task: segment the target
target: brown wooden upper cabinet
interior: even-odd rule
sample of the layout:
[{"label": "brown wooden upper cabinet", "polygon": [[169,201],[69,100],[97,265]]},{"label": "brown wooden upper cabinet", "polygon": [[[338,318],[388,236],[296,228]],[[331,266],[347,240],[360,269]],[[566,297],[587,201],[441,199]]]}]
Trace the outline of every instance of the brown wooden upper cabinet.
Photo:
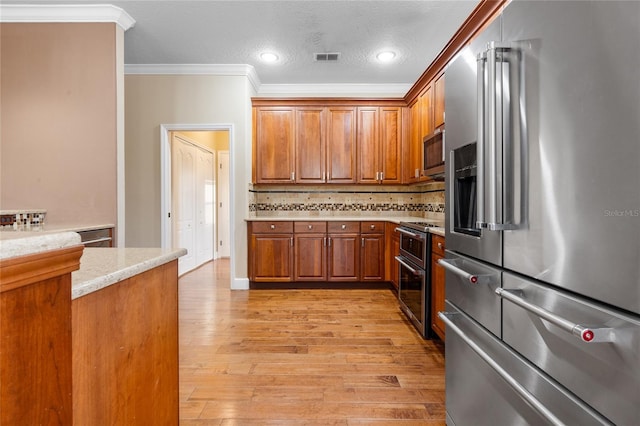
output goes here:
[{"label": "brown wooden upper cabinet", "polygon": [[434,82],[434,128],[437,128],[445,124],[445,75],[441,74]]},{"label": "brown wooden upper cabinet", "polygon": [[403,107],[395,105],[346,105],[342,103],[291,103],[281,106],[272,101],[268,106],[254,106],[254,183],[289,183],[317,184],[328,183],[351,184],[403,183],[402,168]]},{"label": "brown wooden upper cabinet", "polygon": [[358,107],[357,135],[358,149],[358,183],[374,184],[379,183],[392,183],[396,184],[402,181],[401,153],[402,145],[402,107]]},{"label": "brown wooden upper cabinet", "polygon": [[295,108],[289,107],[266,107],[255,110],[255,155],[254,162],[256,183],[292,183],[295,179]]},{"label": "brown wooden upper cabinet", "polygon": [[405,163],[404,174],[404,183],[411,183],[419,182],[422,174],[422,141],[421,122],[423,103],[419,97],[409,108],[409,136],[408,145],[404,152],[404,159]]},{"label": "brown wooden upper cabinet", "polygon": [[356,153],[357,149],[356,132],[356,107],[335,107],[327,107],[328,122],[327,129],[328,136],[327,143],[327,183],[356,183]]}]

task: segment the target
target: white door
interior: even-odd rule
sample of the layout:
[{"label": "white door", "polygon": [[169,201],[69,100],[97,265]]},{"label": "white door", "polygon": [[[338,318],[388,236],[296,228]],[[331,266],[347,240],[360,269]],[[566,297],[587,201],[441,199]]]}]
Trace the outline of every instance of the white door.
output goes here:
[{"label": "white door", "polygon": [[213,259],[214,249],[214,181],[213,175],[214,169],[214,158],[213,153],[199,148],[194,147],[197,154],[197,162],[196,195],[195,200],[197,212],[196,239],[196,265],[198,266]]},{"label": "white door", "polygon": [[196,213],[195,209],[196,169],[196,162],[194,146],[172,134],[172,210],[173,220],[172,224],[173,246],[187,249],[187,254],[178,259],[179,275],[196,267],[195,247],[195,233]]},{"label": "white door", "polygon": [[218,257],[230,257],[230,212],[229,181],[230,177],[229,162],[229,151],[218,151],[217,182],[217,219],[217,245]]}]

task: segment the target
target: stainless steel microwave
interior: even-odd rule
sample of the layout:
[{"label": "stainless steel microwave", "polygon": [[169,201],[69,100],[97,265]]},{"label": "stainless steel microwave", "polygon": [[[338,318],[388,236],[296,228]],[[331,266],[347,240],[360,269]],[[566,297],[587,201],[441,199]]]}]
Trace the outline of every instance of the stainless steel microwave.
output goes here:
[{"label": "stainless steel microwave", "polygon": [[435,178],[444,178],[445,151],[444,150],[444,130],[439,128],[432,134],[423,139],[423,175]]}]

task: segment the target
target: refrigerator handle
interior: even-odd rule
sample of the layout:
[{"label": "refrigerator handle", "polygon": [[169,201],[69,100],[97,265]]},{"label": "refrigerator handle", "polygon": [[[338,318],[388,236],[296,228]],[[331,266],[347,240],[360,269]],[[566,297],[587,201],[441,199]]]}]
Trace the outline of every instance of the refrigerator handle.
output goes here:
[{"label": "refrigerator handle", "polygon": [[512,388],[516,392],[533,408],[551,424],[556,425],[566,425],[556,416],[539,400],[530,392],[486,352],[468,335],[453,322],[451,317],[461,314],[445,312],[438,312],[438,317],[446,324],[447,332],[451,331],[460,338]]},{"label": "refrigerator handle", "polygon": [[[477,170],[476,185],[476,205],[477,209],[476,214],[476,228],[483,228],[487,225],[484,219],[484,151],[485,135],[484,131],[485,121],[485,83],[484,78],[485,74],[486,52],[480,52],[477,58],[477,143],[476,148],[477,152],[476,165]],[[453,157],[451,162],[453,171]]]},{"label": "refrigerator handle", "polygon": [[[493,231],[520,229],[514,222],[514,200],[512,152],[511,141],[504,125],[513,126],[510,113],[504,118],[503,109],[509,109],[511,104],[520,100],[521,83],[519,78],[512,83],[512,69],[520,69],[520,55],[511,55],[512,47],[495,41],[488,43],[487,50],[478,56],[478,102],[480,107],[478,112],[477,177],[478,198],[477,227]],[[504,71],[509,69],[509,79],[504,81]],[[519,94],[514,96],[514,91]],[[484,80],[486,75],[486,85]]]},{"label": "refrigerator handle", "polygon": [[492,275],[486,274],[472,274],[462,269],[456,259],[442,259],[442,258],[437,261],[437,263],[453,274],[458,276],[472,284],[487,284],[491,282]]},{"label": "refrigerator handle", "polygon": [[497,288],[495,292],[498,296],[530,312],[578,338],[581,342],[592,343],[612,342],[615,340],[614,335],[614,329],[603,327],[588,327],[584,325],[574,323],[562,317],[528,301],[518,295],[522,290],[510,290],[501,288]]}]

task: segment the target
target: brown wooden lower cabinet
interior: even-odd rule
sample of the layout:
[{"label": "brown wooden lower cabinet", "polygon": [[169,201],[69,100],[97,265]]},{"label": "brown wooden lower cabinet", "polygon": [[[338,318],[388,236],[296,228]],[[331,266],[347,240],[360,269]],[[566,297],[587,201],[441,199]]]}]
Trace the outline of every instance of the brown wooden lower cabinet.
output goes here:
[{"label": "brown wooden lower cabinet", "polygon": [[175,260],[79,298],[72,300],[73,408],[73,421],[75,425],[147,424],[161,425],[178,424],[178,315],[177,292],[177,260]]},{"label": "brown wooden lower cabinet", "polygon": [[327,245],[326,222],[294,222],[294,228],[295,232],[294,239],[294,256],[295,272],[294,277],[295,281],[326,281],[327,277]]},{"label": "brown wooden lower cabinet", "polygon": [[294,247],[293,222],[288,221],[284,222],[272,221],[274,222],[250,222],[248,237],[249,243],[248,252],[249,268],[249,275],[251,280],[257,282],[292,282],[294,277]]},{"label": "brown wooden lower cabinet", "polygon": [[385,222],[361,222],[360,230],[361,234],[361,281],[385,281]]},{"label": "brown wooden lower cabinet", "polygon": [[437,313],[445,310],[445,269],[438,262],[438,260],[444,258],[445,242],[444,237],[437,235],[432,235],[432,242],[431,278],[432,291],[431,298],[431,326],[433,331],[439,336],[441,340],[445,341],[445,323],[438,317]]},{"label": "brown wooden lower cabinet", "polygon": [[360,281],[360,222],[351,222],[333,221],[328,223],[327,227],[328,237],[328,281],[341,282],[355,282]]},{"label": "brown wooden lower cabinet", "polygon": [[[253,221],[248,224],[248,237],[249,247],[248,260],[249,280],[255,283],[310,282],[389,282],[389,266],[392,261],[394,282],[397,282],[397,265],[394,259],[387,259],[391,253],[387,249],[387,224],[383,221]],[[395,245],[394,258],[399,247],[399,236],[395,235]]]},{"label": "brown wooden lower cabinet", "polygon": [[79,269],[79,261],[83,250],[82,245],[68,248],[8,259],[0,262],[0,425],[72,425],[71,298],[71,271]]}]

